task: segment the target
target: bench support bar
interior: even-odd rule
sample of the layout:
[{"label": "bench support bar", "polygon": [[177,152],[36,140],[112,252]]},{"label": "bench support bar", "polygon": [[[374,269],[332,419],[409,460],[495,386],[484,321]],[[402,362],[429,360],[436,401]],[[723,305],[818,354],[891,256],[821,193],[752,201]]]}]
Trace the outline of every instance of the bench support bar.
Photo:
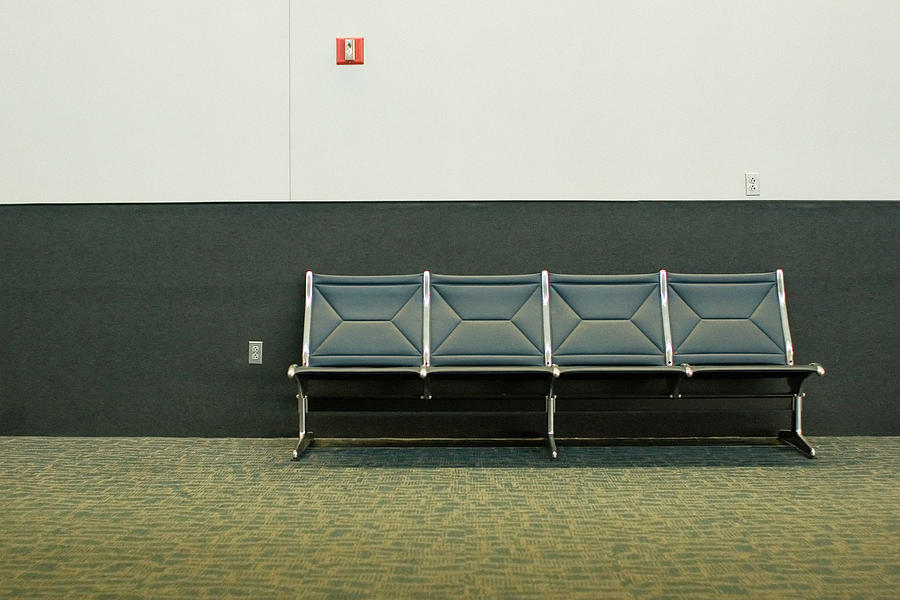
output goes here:
[{"label": "bench support bar", "polygon": [[806,394],[802,391],[794,395],[792,414],[792,430],[783,430],[779,432],[778,437],[779,440],[795,448],[809,458],[814,458],[816,455],[816,451],[802,435],[802,401]]},{"label": "bench support bar", "polygon": [[548,429],[547,435],[551,453],[551,458],[555,459],[558,458],[558,452],[555,440],[554,424],[556,401],[556,395],[551,389],[551,393],[546,398],[546,405]]},{"label": "bench support bar", "polygon": [[308,409],[308,396],[303,392],[302,384],[298,377],[298,392],[297,396],[298,404],[299,428],[299,442],[292,454],[292,460],[298,460],[300,456],[310,445],[314,438],[314,434],[307,431],[306,420]]}]

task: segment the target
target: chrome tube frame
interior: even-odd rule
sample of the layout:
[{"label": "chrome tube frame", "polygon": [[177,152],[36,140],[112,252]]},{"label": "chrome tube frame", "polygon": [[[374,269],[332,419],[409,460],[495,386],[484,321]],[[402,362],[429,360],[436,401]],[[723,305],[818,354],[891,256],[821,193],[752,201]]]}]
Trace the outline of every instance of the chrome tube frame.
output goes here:
[{"label": "chrome tube frame", "polygon": [[557,396],[551,389],[551,393],[546,398],[547,426],[547,437],[551,453],[551,458],[555,459],[558,458],[558,450],[555,441],[555,416],[556,402]]},{"label": "chrome tube frame", "polygon": [[544,341],[544,362],[545,366],[551,366],[552,362],[551,332],[549,302],[549,274],[547,270],[541,270],[541,291],[543,335]]},{"label": "chrome tube frame", "polygon": [[431,366],[430,329],[431,298],[430,277],[430,272],[426,270],[423,273],[423,328],[422,332],[423,354],[423,361],[422,365],[426,368]]},{"label": "chrome tube frame", "polygon": [[792,411],[792,419],[793,431],[802,436],[802,404],[805,393],[794,395]]},{"label": "chrome tube frame", "polygon": [[659,273],[659,278],[662,322],[665,346],[665,360],[667,366],[672,366],[674,356],[670,320],[667,281],[667,272],[663,268]]},{"label": "chrome tube frame", "polygon": [[802,434],[802,403],[806,393],[801,393],[794,395],[792,415],[792,429],[780,431],[778,437],[780,441],[793,447],[805,455],[809,458],[816,458],[816,451]]},{"label": "chrome tube frame", "polygon": [[776,275],[777,293],[783,332],[785,352],[786,365],[794,365],[793,346],[789,326],[786,304],[786,299],[783,270],[777,268]]},{"label": "chrome tube frame", "polygon": [[430,382],[428,378],[428,369],[431,365],[430,314],[431,316],[431,301],[430,272],[426,269],[423,273],[423,318],[422,341],[423,352],[422,363],[419,374],[423,382],[423,389],[422,400],[431,400]]},{"label": "chrome tube frame", "polygon": [[431,400],[432,398],[430,380],[428,376],[428,372],[427,367],[422,366],[419,371],[419,375],[422,380],[423,384],[423,393],[421,397],[422,400]]},{"label": "chrome tube frame", "polygon": [[305,367],[309,366],[310,350],[309,346],[310,338],[311,308],[313,292],[313,275],[312,271],[307,271],[305,279],[305,299],[303,328],[302,347],[301,364]]},{"label": "chrome tube frame", "polygon": [[793,447],[805,455],[809,458],[816,458],[816,451],[802,434],[802,415],[803,401],[806,395],[804,388],[806,383],[805,379],[800,385],[793,397],[792,408],[792,430],[781,430],[778,435],[779,440]]},{"label": "chrome tube frame", "polygon": [[299,438],[297,446],[292,454],[292,460],[298,460],[301,454],[309,447],[313,440],[314,436],[312,432],[307,431],[308,398],[304,391],[299,377],[297,377],[298,392],[297,396],[298,404],[299,430]]}]

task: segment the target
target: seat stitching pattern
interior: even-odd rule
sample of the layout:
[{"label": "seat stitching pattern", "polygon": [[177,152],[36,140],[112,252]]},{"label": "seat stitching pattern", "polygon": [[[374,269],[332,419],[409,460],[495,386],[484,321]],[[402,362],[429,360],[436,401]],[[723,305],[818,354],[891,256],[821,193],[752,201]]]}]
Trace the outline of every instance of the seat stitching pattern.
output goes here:
[{"label": "seat stitching pattern", "polygon": [[[679,353],[680,348],[686,344],[695,333],[699,325],[705,321],[714,320],[700,316],[698,312],[682,295],[675,292],[670,284],[670,294],[674,293],[684,304],[699,320],[684,339],[678,346],[676,353]],[[727,319],[717,319],[722,320],[742,321],[749,322],[769,339],[772,340],[775,345],[780,348],[780,343],[773,338],[753,320],[753,315],[762,305],[769,296],[768,290],[760,300],[747,317],[735,317]],[[762,353],[756,353],[742,352],[739,354],[764,354]],[[708,353],[699,353],[703,355]],[[691,354],[698,354],[692,352]]]},{"label": "seat stitching pattern", "polygon": [[[341,318],[341,321],[334,325],[334,326],[322,339],[317,345],[316,348],[321,347],[334,333],[341,324],[345,322],[341,314],[335,308],[327,298],[324,294],[322,294],[320,289],[316,288],[318,289],[321,301],[323,302]],[[310,352],[313,352],[312,348]]]},{"label": "seat stitching pattern", "polygon": [[544,351],[539,345],[535,344],[523,329],[516,324],[514,320],[522,310],[534,297],[537,292],[537,290],[527,297],[523,303],[513,314],[507,321],[516,328],[534,348],[540,352]]},{"label": "seat stitching pattern", "polygon": [[511,317],[504,319],[466,319],[462,318],[452,305],[433,287],[432,294],[437,296],[442,300],[444,305],[452,311],[459,321],[436,346],[432,350],[432,355],[440,354],[440,349],[451,336],[456,329],[464,322],[487,321],[491,321],[504,322],[510,324],[523,335],[524,338],[537,350],[543,352],[542,348],[536,345],[521,328],[512,321],[516,316],[527,304],[534,296],[535,292],[528,295],[520,306],[516,308]]},{"label": "seat stitching pattern", "polygon": [[[587,319],[572,306],[566,299],[559,289],[556,290],[559,299],[567,305],[579,318],[583,322],[610,321],[628,321],[655,347],[659,350],[662,351],[659,345],[640,327],[633,321],[635,314],[639,311],[650,296],[657,291],[654,287],[643,300],[638,305],[627,319]],[[578,328],[577,324],[568,335],[560,341],[557,348],[562,348],[571,335]]]},{"label": "seat stitching pattern", "polygon": [[[440,299],[445,306],[455,315],[458,321],[445,336],[432,350],[432,355],[438,354],[441,347],[464,320],[448,301],[444,298],[436,288],[432,286],[432,295]],[[432,298],[432,304],[434,304],[434,298]],[[436,342],[432,339],[432,343]]]},{"label": "seat stitching pattern", "polygon": [[[417,288],[413,293],[399,308],[390,319],[384,320],[372,320],[368,322],[377,323],[388,323],[399,332],[403,339],[409,343],[412,350],[418,352],[415,342],[408,337],[393,321],[408,304],[411,299],[422,291]],[[326,304],[341,318],[341,322],[337,323],[327,335],[317,344],[316,348],[320,347],[331,338],[340,325],[346,322],[362,322],[359,320],[346,320],[322,291],[321,288],[316,288],[319,293],[320,300]],[[310,350],[314,353],[314,349]]]}]

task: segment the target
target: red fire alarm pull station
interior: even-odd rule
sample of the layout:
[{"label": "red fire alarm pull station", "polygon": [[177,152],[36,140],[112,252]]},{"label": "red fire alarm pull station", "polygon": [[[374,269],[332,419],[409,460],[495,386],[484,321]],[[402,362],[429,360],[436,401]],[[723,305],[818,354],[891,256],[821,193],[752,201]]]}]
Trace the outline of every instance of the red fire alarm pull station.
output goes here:
[{"label": "red fire alarm pull station", "polygon": [[336,38],[336,63],[339,65],[349,65],[364,64],[364,38]]}]

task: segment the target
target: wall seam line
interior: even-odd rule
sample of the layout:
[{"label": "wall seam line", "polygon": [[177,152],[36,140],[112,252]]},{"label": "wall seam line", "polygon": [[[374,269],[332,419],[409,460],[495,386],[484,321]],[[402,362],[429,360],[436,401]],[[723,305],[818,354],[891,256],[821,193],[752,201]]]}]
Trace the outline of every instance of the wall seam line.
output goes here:
[{"label": "wall seam line", "polygon": [[292,0],[287,0],[288,24],[288,87],[287,93],[288,105],[288,191],[288,201],[293,201],[292,160]]}]

